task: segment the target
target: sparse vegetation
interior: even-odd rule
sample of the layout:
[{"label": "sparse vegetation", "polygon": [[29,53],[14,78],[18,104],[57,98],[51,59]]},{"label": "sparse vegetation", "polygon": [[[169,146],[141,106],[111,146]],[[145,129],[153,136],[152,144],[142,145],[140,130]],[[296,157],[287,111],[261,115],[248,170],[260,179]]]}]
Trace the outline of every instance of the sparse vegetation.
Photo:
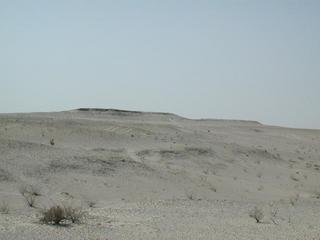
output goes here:
[{"label": "sparse vegetation", "polygon": [[66,214],[66,219],[70,220],[73,223],[81,223],[85,216],[85,212],[80,208],[74,208],[70,206],[66,206],[65,208],[64,206],[65,216]]},{"label": "sparse vegetation", "polygon": [[264,216],[262,209],[257,207],[256,205],[255,208],[249,212],[249,215],[250,217],[255,219],[257,223],[260,223]]},{"label": "sparse vegetation", "polygon": [[95,207],[97,203],[95,201],[89,200],[88,199],[87,203],[90,208],[94,208]]},{"label": "sparse vegetation", "polygon": [[299,178],[298,177],[294,175],[290,175],[290,179],[292,179],[294,181],[299,181]]},{"label": "sparse vegetation", "polygon": [[[190,191],[186,191],[185,194],[188,200],[194,201],[196,200],[200,201],[201,199],[195,192],[188,190]],[[215,186],[211,186],[209,187],[210,189],[211,190],[215,192],[217,190],[213,187]]]},{"label": "sparse vegetation", "polygon": [[9,172],[5,170],[0,168],[0,182],[3,181],[7,181],[11,180],[11,176]]},{"label": "sparse vegetation", "polygon": [[26,202],[29,207],[35,207],[35,203],[36,197],[41,195],[41,193],[40,188],[34,185],[22,185],[19,189],[19,191],[24,198]]},{"label": "sparse vegetation", "polygon": [[72,223],[81,223],[84,217],[85,213],[80,209],[71,207],[71,206],[66,207],[57,205],[50,208],[42,211],[42,215],[41,222],[46,223],[44,224],[58,225],[67,224],[71,222]]},{"label": "sparse vegetation", "polygon": [[187,199],[191,200],[195,200],[195,197],[193,193],[186,193]]},{"label": "sparse vegetation", "polygon": [[320,199],[320,192],[316,192],[315,194],[315,198],[318,199]]},{"label": "sparse vegetation", "polygon": [[218,192],[217,191],[216,187],[212,186],[210,186],[209,189],[214,192]]},{"label": "sparse vegetation", "polygon": [[48,209],[43,211],[42,214],[43,215],[41,219],[42,222],[48,224],[61,224],[62,222],[62,221],[66,220],[66,216],[64,208],[63,208],[60,206],[54,206]]},{"label": "sparse vegetation", "polygon": [[2,201],[0,205],[0,213],[4,214],[8,214],[9,212],[9,205],[6,201]]},{"label": "sparse vegetation", "polygon": [[52,138],[50,139],[50,143],[53,147],[55,145],[55,141],[54,138]]},{"label": "sparse vegetation", "polygon": [[295,206],[298,201],[300,196],[298,195],[300,194],[296,194],[296,195],[291,197],[289,200],[290,204],[293,206]]},{"label": "sparse vegetation", "polygon": [[31,194],[29,195],[37,196],[41,196],[41,188],[39,186],[31,184],[26,184],[28,185],[22,185],[19,190],[22,195]]},{"label": "sparse vegetation", "polygon": [[262,186],[261,184],[257,189],[258,191],[262,191],[264,188],[263,184]]},{"label": "sparse vegetation", "polygon": [[278,212],[279,212],[278,208],[275,208],[270,211],[271,217],[271,221],[275,224],[277,225],[278,224],[276,220],[278,216]]},{"label": "sparse vegetation", "polygon": [[25,199],[25,200],[29,207],[35,207],[35,197],[34,195],[26,194],[24,195],[23,195]]}]

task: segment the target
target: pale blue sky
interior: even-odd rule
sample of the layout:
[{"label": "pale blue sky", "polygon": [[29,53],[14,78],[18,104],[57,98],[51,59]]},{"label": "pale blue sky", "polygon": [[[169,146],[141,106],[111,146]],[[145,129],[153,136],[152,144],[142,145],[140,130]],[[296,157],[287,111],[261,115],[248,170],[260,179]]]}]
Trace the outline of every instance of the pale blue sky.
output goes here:
[{"label": "pale blue sky", "polygon": [[196,118],[252,119],[267,124],[306,128],[320,128],[320,1],[271,0],[205,1],[185,1],[163,0],[159,1],[55,0],[0,0],[0,112],[58,111],[82,107],[96,107],[151,111],[173,112],[187,117]]}]

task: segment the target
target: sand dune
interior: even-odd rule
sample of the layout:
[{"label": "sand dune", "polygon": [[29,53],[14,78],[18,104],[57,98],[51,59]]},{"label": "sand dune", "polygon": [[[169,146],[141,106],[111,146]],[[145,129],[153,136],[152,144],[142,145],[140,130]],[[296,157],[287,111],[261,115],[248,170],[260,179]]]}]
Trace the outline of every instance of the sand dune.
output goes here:
[{"label": "sand dune", "polygon": [[[112,109],[83,109],[50,113],[0,114],[0,200],[7,202],[10,209],[9,214],[0,214],[0,239],[194,239],[320,239],[320,130],[291,129],[264,125],[255,121],[222,120],[205,119],[199,120],[187,119],[174,114],[116,110]],[[64,227],[48,226],[39,223],[39,209],[62,203],[80,206],[88,212],[86,220],[81,224]],[[34,208],[28,207],[18,189],[25,184],[36,186],[41,193],[36,199]],[[264,211],[262,223],[258,224],[248,214],[256,205]]]}]

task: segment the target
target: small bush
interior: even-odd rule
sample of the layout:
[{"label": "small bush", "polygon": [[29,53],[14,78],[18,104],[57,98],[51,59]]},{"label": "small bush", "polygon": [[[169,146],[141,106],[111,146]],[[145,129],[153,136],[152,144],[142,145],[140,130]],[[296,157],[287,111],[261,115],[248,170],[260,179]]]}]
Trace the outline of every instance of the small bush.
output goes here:
[{"label": "small bush", "polygon": [[25,185],[21,185],[19,188],[19,190],[20,194],[24,196],[27,192],[27,186]]},{"label": "small bush", "polygon": [[250,211],[249,215],[250,217],[255,219],[257,223],[261,223],[259,222],[263,219],[264,215],[263,212],[261,208],[256,207],[251,211]]},{"label": "small bush", "polygon": [[290,175],[290,179],[292,179],[294,181],[299,181],[299,178],[298,177],[294,175]]},{"label": "small bush", "polygon": [[30,184],[28,185],[24,185],[20,186],[19,191],[22,195],[26,195],[27,194],[35,196],[41,196],[41,189],[40,187],[35,185]]},{"label": "small bush", "polygon": [[8,214],[9,212],[9,206],[7,202],[6,201],[2,201],[4,202],[1,202],[0,207],[0,213],[4,214]]},{"label": "small bush", "polygon": [[28,206],[33,207],[35,207],[35,203],[36,197],[41,195],[40,190],[40,188],[34,185],[22,185],[19,189],[19,191],[24,198]]},{"label": "small bush", "polygon": [[24,195],[25,200],[29,207],[35,207],[35,201],[36,199],[34,195],[33,195],[28,194]]},{"label": "small bush", "polygon": [[11,175],[8,171],[0,168],[0,182],[4,181],[8,181],[12,180],[12,176]]},{"label": "small bush", "polygon": [[94,208],[95,207],[97,203],[95,201],[89,200],[88,199],[87,203],[90,208]]},{"label": "small bush", "polygon": [[320,192],[316,192],[314,196],[316,199],[320,199]]},{"label": "small bush", "polygon": [[54,138],[52,138],[50,139],[50,143],[53,147],[55,144]]},{"label": "small bush", "polygon": [[195,200],[196,198],[194,194],[195,193],[189,192],[185,194],[187,195],[186,196],[188,200]]},{"label": "small bush", "polygon": [[41,221],[47,224],[61,224],[63,220],[66,220],[66,216],[64,208],[63,208],[59,206],[54,206],[49,209],[42,212],[43,215]]},{"label": "small bush", "polygon": [[28,186],[30,187],[30,191],[28,191],[32,194],[30,195],[37,196],[41,196],[41,188],[39,186],[33,185]]},{"label": "small bush", "polygon": [[279,212],[278,208],[275,208],[270,211],[271,217],[271,221],[275,224],[277,225],[278,224],[276,220],[278,216],[278,212]]},{"label": "small bush", "polygon": [[85,212],[80,208],[73,208],[69,206],[65,207],[64,207],[66,218],[67,219],[71,221],[73,223],[81,223],[85,216]]},{"label": "small bush", "polygon": [[299,193],[298,195],[297,193],[296,195],[291,197],[289,200],[290,204],[293,206],[295,206],[298,201],[300,197]]},{"label": "small bush", "polygon": [[84,217],[84,212],[80,209],[70,207],[63,207],[58,205],[42,211],[42,215],[41,222],[48,224],[56,225],[67,224],[68,222],[75,223],[81,223]]}]

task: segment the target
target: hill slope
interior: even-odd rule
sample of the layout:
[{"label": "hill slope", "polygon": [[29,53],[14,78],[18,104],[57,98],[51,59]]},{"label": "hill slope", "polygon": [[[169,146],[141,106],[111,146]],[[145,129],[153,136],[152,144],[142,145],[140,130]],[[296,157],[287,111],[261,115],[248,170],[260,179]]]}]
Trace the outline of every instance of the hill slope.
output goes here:
[{"label": "hill slope", "polygon": [[[51,113],[0,114],[0,198],[11,203],[12,214],[6,215],[7,221],[0,217],[0,226],[5,230],[0,232],[0,239],[46,239],[59,239],[64,234],[64,239],[81,239],[84,235],[93,239],[103,239],[108,236],[112,239],[175,239],[210,239],[214,232],[219,239],[289,239],[298,235],[302,239],[310,239],[320,233],[319,228],[319,211],[314,211],[319,207],[320,175],[320,131],[314,130],[289,129],[262,125],[258,122],[221,120],[192,120],[168,113],[153,113],[107,109],[80,109],[71,111]],[[56,203],[65,202],[83,206],[88,209],[90,217],[87,223],[74,228],[61,231],[34,223],[38,211],[26,207],[23,199],[19,193],[19,186],[30,183],[41,189],[41,196],[37,197],[36,206],[41,207],[50,206]],[[275,208],[282,210],[276,221],[280,223],[275,230],[273,225],[259,226],[248,217],[248,211],[255,205],[261,206],[268,212]],[[38,236],[33,233],[27,226],[31,226],[36,229]],[[271,223],[271,216],[266,215],[265,221]],[[96,208],[87,208],[94,204]],[[277,234],[277,238],[273,238],[273,234]],[[299,218],[300,223],[294,223]],[[289,230],[293,225],[295,230]]]}]

